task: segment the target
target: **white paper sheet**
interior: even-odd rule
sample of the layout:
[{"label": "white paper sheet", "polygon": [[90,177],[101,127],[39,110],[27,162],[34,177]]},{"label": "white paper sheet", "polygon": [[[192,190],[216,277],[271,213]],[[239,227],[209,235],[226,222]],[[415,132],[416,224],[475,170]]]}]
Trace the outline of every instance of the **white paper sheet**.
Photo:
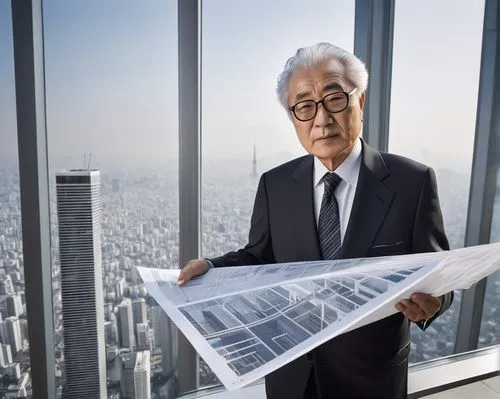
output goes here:
[{"label": "white paper sheet", "polygon": [[394,305],[417,291],[439,296],[456,289],[467,288],[500,268],[500,244],[490,244],[445,252],[332,261],[318,261],[210,269],[208,273],[192,280],[182,287],[175,284],[180,270],[137,268],[149,292],[191,343],[229,390],[241,387],[262,377],[338,335],[396,313]]}]

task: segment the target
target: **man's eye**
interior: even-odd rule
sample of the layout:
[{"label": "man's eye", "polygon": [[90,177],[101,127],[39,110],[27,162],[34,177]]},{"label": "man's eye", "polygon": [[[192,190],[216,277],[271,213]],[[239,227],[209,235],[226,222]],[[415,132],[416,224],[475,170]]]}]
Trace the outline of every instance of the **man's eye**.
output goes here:
[{"label": "man's eye", "polygon": [[311,110],[313,108],[313,104],[311,103],[307,103],[303,104],[299,104],[296,106],[296,110],[300,111],[304,111]]}]

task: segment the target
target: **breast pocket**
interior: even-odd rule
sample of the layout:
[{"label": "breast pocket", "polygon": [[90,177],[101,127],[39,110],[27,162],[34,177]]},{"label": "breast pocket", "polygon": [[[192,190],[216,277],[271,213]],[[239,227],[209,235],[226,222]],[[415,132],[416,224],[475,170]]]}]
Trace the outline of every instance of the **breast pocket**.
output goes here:
[{"label": "breast pocket", "polygon": [[385,256],[400,255],[408,253],[405,243],[402,241],[395,242],[381,243],[376,243],[372,245],[368,251],[367,256],[372,257]]}]

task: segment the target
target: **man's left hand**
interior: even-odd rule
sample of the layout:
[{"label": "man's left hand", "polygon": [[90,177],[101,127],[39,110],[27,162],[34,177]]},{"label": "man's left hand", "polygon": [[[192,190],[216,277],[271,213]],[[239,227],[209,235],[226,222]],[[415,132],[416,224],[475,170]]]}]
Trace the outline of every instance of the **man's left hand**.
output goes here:
[{"label": "man's left hand", "polygon": [[426,294],[420,293],[416,293],[411,296],[411,299],[404,299],[395,305],[396,309],[405,315],[405,317],[414,322],[418,322],[429,319],[436,315],[441,308],[442,304],[442,297],[436,297]]}]

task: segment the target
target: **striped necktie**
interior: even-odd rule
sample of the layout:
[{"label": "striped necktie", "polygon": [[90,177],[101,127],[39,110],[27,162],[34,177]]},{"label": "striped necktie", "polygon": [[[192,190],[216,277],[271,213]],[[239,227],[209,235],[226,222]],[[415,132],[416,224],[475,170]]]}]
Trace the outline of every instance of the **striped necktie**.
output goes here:
[{"label": "striped necktie", "polygon": [[320,246],[323,260],[332,260],[337,258],[341,249],[341,243],[340,224],[338,204],[334,194],[335,190],[342,180],[338,175],[332,172],[327,172],[323,177],[324,186],[325,188],[322,200],[319,218],[318,227]]}]

